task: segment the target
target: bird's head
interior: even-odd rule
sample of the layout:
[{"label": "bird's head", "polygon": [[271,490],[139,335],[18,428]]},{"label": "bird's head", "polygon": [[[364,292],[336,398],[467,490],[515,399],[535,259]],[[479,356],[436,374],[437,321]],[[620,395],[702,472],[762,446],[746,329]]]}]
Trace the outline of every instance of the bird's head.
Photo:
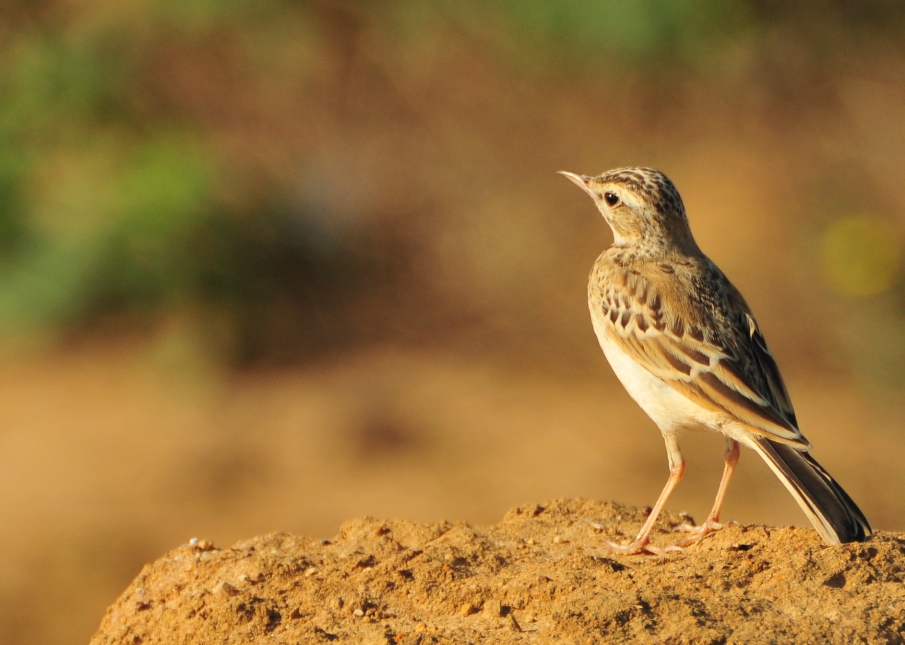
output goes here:
[{"label": "bird's head", "polygon": [[673,249],[689,254],[700,253],[692,236],[682,200],[672,181],[660,171],[641,167],[628,167],[608,171],[596,176],[581,175],[564,171],[559,172],[575,183],[590,196],[613,231],[615,246],[633,247],[640,251],[645,250],[655,253]]}]

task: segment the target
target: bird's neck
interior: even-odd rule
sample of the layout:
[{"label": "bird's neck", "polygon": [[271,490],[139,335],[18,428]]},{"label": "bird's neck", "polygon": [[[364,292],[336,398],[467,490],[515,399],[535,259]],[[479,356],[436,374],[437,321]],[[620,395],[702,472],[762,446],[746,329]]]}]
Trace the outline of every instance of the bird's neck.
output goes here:
[{"label": "bird's neck", "polygon": [[703,255],[693,238],[690,237],[678,240],[669,240],[658,238],[653,238],[630,240],[622,239],[617,235],[611,248],[615,256],[630,258],[634,261],[666,261],[690,257],[699,257]]}]

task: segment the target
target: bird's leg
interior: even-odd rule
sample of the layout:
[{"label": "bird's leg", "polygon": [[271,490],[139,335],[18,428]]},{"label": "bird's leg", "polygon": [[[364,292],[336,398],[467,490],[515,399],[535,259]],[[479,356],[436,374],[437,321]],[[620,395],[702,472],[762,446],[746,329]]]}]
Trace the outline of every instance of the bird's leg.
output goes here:
[{"label": "bird's leg", "polygon": [[720,512],[726,496],[729,484],[741,454],[739,444],[736,440],[726,437],[725,461],[724,470],[713,507],[705,522],[700,526],[682,525],[679,529],[692,533],[689,537],[679,542],[678,546],[686,546],[723,527],[719,522]]},{"label": "bird's leg", "polygon": [[608,541],[608,546],[615,554],[632,555],[644,552],[659,553],[663,550],[650,545],[650,534],[657,519],[667,500],[681,479],[685,469],[685,462],[675,437],[671,434],[664,434],[668,456],[670,475],[658,499],[641,529],[635,539],[627,545],[619,545]]}]

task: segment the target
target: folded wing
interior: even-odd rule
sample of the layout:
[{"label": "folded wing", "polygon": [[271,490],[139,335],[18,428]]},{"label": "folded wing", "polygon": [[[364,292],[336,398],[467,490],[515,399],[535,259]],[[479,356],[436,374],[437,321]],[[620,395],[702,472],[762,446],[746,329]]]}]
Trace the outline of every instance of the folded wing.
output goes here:
[{"label": "folded wing", "polygon": [[[754,434],[803,449],[811,447],[798,429],[792,405],[777,366],[745,303],[737,293],[724,294],[735,307],[716,306],[690,298],[676,302],[665,300],[664,291],[656,289],[638,272],[632,272],[618,297],[603,295],[598,301],[613,339],[640,364],[681,393],[706,409],[726,413],[746,424]],[[711,329],[720,329],[720,334],[710,333]],[[682,290],[693,294],[695,290]]]}]

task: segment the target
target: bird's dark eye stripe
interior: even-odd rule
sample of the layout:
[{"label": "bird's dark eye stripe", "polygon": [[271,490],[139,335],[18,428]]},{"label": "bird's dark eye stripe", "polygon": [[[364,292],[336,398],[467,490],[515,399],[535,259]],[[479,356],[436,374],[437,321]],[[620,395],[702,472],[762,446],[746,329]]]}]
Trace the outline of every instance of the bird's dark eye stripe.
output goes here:
[{"label": "bird's dark eye stripe", "polygon": [[619,201],[619,197],[615,193],[609,192],[604,193],[604,198],[608,205],[615,206]]}]

